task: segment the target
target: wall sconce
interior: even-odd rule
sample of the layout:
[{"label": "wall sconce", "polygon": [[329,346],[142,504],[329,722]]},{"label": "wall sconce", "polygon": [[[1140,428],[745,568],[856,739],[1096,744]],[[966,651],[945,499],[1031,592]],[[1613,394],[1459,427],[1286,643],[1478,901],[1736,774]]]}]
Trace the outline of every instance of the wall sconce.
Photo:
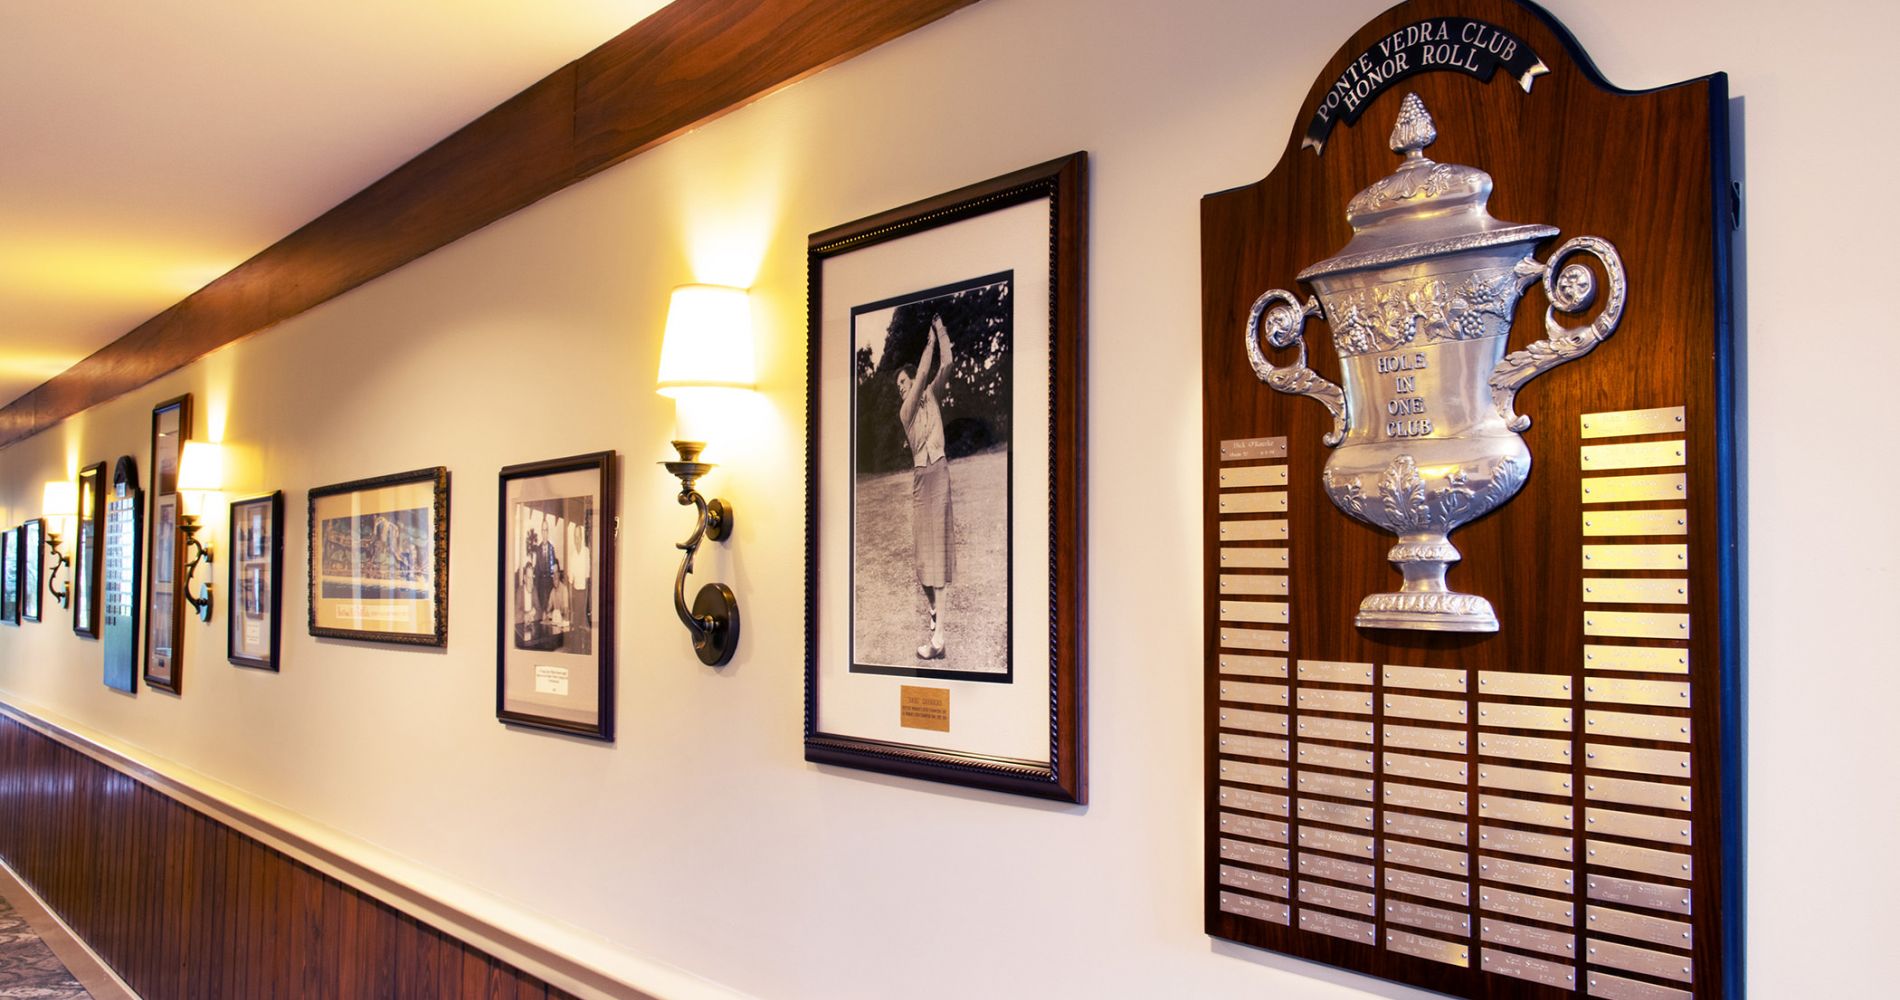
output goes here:
[{"label": "wall sconce", "polygon": [[180,456],[176,487],[179,497],[178,526],[192,555],[181,576],[180,583],[185,599],[201,621],[209,622],[212,610],[212,585],[208,580],[203,584],[201,594],[191,593],[191,580],[199,564],[213,562],[212,552],[197,538],[205,495],[223,489],[223,454],[220,445],[210,442],[187,440]]},{"label": "wall sconce", "polygon": [[[689,408],[688,398],[754,388],[755,378],[750,301],[745,289],[698,284],[677,287],[672,294],[663,342],[657,388],[660,394],[673,398],[681,411]],[[672,442],[680,458],[662,464],[681,481],[678,503],[697,507],[698,521],[692,534],[677,546],[684,553],[673,590],[676,611],[691,633],[694,650],[704,665],[722,666],[731,660],[738,644],[740,629],[739,607],[731,588],[718,582],[703,585],[689,610],[683,591],[701,540],[723,541],[731,535],[733,507],[721,499],[708,500],[697,491],[696,482],[715,467],[698,459],[705,445],[683,426],[680,439]]]},{"label": "wall sconce", "polygon": [[61,550],[61,535],[67,532],[77,516],[77,494],[75,484],[68,480],[46,482],[43,493],[42,514],[45,524],[45,541],[52,558],[48,574],[48,591],[63,609],[68,606],[71,592],[70,578],[64,586],[59,586],[54,582],[62,568],[71,566],[71,561]]}]

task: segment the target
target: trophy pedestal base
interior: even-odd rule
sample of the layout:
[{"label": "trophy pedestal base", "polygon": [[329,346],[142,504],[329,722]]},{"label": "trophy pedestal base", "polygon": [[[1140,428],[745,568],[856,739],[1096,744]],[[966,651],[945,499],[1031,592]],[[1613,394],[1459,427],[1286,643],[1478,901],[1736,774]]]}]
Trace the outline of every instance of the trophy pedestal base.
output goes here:
[{"label": "trophy pedestal base", "polygon": [[1490,633],[1499,631],[1498,620],[1488,600],[1478,596],[1445,591],[1441,592],[1395,592],[1371,595],[1363,600],[1355,620],[1358,627],[1449,632]]}]

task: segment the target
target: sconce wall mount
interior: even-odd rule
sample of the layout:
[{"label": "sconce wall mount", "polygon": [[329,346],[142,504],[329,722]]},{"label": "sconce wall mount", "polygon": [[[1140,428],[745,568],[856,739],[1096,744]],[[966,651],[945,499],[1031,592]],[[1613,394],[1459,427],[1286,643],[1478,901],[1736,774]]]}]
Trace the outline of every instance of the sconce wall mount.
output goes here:
[{"label": "sconce wall mount", "polygon": [[718,498],[708,500],[696,488],[697,481],[716,466],[698,461],[704,442],[672,441],[680,459],[663,463],[664,467],[681,481],[678,503],[697,508],[698,518],[693,533],[676,547],[684,551],[674,588],[675,610],[691,632],[693,649],[703,664],[720,667],[731,661],[740,637],[740,614],[735,594],[725,583],[711,582],[702,586],[689,609],[685,599],[686,578],[692,571],[694,559],[702,540],[723,541],[730,537],[733,525],[733,506]]}]

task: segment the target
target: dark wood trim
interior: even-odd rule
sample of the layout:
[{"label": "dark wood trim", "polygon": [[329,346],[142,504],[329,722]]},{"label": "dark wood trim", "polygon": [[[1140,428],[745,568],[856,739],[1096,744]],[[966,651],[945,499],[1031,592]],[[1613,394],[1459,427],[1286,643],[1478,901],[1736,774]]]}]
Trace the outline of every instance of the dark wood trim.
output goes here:
[{"label": "dark wood trim", "polygon": [[678,0],[518,94],[236,268],[0,410],[0,446],[29,437],[76,413],[147,384],[227,344],[283,321],[458,239],[567,186],[772,92],[967,6],[976,0],[753,0]]}]

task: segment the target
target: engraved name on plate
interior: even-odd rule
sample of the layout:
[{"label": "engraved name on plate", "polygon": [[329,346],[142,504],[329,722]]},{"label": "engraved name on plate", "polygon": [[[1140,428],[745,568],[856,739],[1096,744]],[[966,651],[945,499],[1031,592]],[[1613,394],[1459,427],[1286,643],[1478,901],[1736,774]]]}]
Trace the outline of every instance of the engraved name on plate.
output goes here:
[{"label": "engraved name on plate", "polygon": [[1217,798],[1223,807],[1248,811],[1283,817],[1288,815],[1289,799],[1285,794],[1271,793],[1223,785],[1219,789]]},{"label": "engraved name on plate", "polygon": [[1219,895],[1219,906],[1222,911],[1269,922],[1283,924],[1290,923],[1290,908],[1288,904],[1266,900],[1234,892],[1222,891]]},{"label": "engraved name on plate", "polygon": [[1390,687],[1464,694],[1468,689],[1467,670],[1387,665],[1381,668],[1383,683]]},{"label": "engraved name on plate", "polygon": [[1221,760],[1218,766],[1220,776],[1223,780],[1279,788],[1283,788],[1287,786],[1288,768],[1235,761]]},{"label": "engraved name on plate", "polygon": [[1285,678],[1287,674],[1287,658],[1233,653],[1221,653],[1218,658],[1218,668],[1221,673],[1243,676],[1273,678]]},{"label": "engraved name on plate", "polygon": [[1526,697],[1569,701],[1571,695],[1571,680],[1568,675],[1544,674],[1498,671],[1479,671],[1479,686],[1481,694],[1497,696]]},{"label": "engraved name on plate", "polygon": [[1302,659],[1297,663],[1298,680],[1358,685],[1369,685],[1373,682],[1374,672],[1372,664],[1361,663]]},{"label": "engraved name on plate", "polygon": [[1467,745],[1466,733],[1461,729],[1446,729],[1390,725],[1383,728],[1385,743],[1387,747],[1461,754],[1465,752]]},{"label": "engraved name on plate", "polygon": [[1592,933],[1603,933],[1686,949],[1691,948],[1693,943],[1693,925],[1685,922],[1590,904],[1587,908],[1587,924]]},{"label": "engraved name on plate", "polygon": [[1369,773],[1373,770],[1374,758],[1369,750],[1362,748],[1337,747],[1314,744],[1302,744],[1297,751],[1299,764],[1309,766],[1337,768]]},{"label": "engraved name on plate", "polygon": [[1575,919],[1574,904],[1568,899],[1556,899],[1487,886],[1480,890],[1479,903],[1481,909],[1503,913],[1518,917],[1564,924],[1572,923]]},{"label": "engraved name on plate", "polygon": [[1323,711],[1368,714],[1373,710],[1373,696],[1365,691],[1302,688],[1298,692],[1298,706],[1301,711]]},{"label": "engraved name on plate", "polygon": [[1467,796],[1463,790],[1415,786],[1388,782],[1385,786],[1384,801],[1389,806],[1436,811],[1464,815],[1467,810]]},{"label": "engraved name on plate", "polygon": [[1479,783],[1481,787],[1558,796],[1569,796],[1572,790],[1571,772],[1516,767],[1498,764],[1484,763],[1479,765]]},{"label": "engraved name on plate", "polygon": [[1353,940],[1368,944],[1376,943],[1376,931],[1373,924],[1319,910],[1301,908],[1299,915],[1299,925],[1302,930]]},{"label": "engraved name on plate", "polygon": [[1219,818],[1219,827],[1224,835],[1238,836],[1275,843],[1287,843],[1289,826],[1286,821],[1250,816],[1237,813],[1223,813]]},{"label": "engraved name on plate", "polygon": [[1464,822],[1420,816],[1388,810],[1383,816],[1383,829],[1387,834],[1465,845],[1468,841],[1467,826]]},{"label": "engraved name on plate", "polygon": [[1297,898],[1302,904],[1322,906],[1370,916],[1376,914],[1374,897],[1371,893],[1334,886],[1326,883],[1302,880],[1298,883]]},{"label": "engraved name on plate", "polygon": [[1369,802],[1373,800],[1373,781],[1368,778],[1303,771],[1298,775],[1297,786],[1301,793],[1327,795]]},{"label": "engraved name on plate", "polygon": [[1482,917],[1480,929],[1482,941],[1525,950],[1536,951],[1565,958],[1575,958],[1575,934],[1538,927],[1522,925],[1489,917]]},{"label": "engraved name on plate", "polygon": [[1465,761],[1400,754],[1386,754],[1383,758],[1383,771],[1386,776],[1463,784],[1467,781],[1468,770]]},{"label": "engraved name on plate", "polygon": [[1233,708],[1221,708],[1218,713],[1218,723],[1222,729],[1236,729],[1284,736],[1287,732],[1287,718],[1285,714]]},{"label": "engraved name on plate", "polygon": [[1575,889],[1575,876],[1573,868],[1559,868],[1498,857],[1484,856],[1479,859],[1479,874],[1485,880],[1567,894]]},{"label": "engraved name on plate", "polygon": [[1469,961],[1468,946],[1461,943],[1446,941],[1389,928],[1387,932],[1387,947],[1395,952],[1462,967],[1468,967]]},{"label": "engraved name on plate", "polygon": [[1277,685],[1231,681],[1221,681],[1219,685],[1220,700],[1225,701],[1282,707],[1288,705],[1288,694],[1286,685]]},{"label": "engraved name on plate", "polygon": [[1641,974],[1687,982],[1692,980],[1692,963],[1689,957],[1591,938],[1587,946],[1587,953],[1590,963]]},{"label": "engraved name on plate", "polygon": [[1467,716],[1466,704],[1462,700],[1404,695],[1388,694],[1383,696],[1382,701],[1386,716],[1392,718],[1451,723],[1463,723]]},{"label": "engraved name on plate", "polygon": [[1588,996],[1602,1000],[1693,1000],[1693,994],[1688,991],[1624,978],[1598,971],[1591,971],[1588,975]]},{"label": "engraved name on plate", "polygon": [[1568,764],[1573,760],[1572,741],[1537,737],[1509,736],[1492,733],[1481,733],[1478,738],[1480,754],[1516,760],[1560,764]]},{"label": "engraved name on plate", "polygon": [[1219,882],[1224,885],[1265,895],[1286,898],[1290,890],[1289,879],[1285,876],[1276,875],[1236,866],[1223,864],[1219,868]]},{"label": "engraved name on plate", "polygon": [[1298,871],[1302,876],[1328,879],[1371,887],[1375,885],[1375,875],[1373,866],[1323,855],[1300,852],[1298,856]]},{"label": "engraved name on plate", "polygon": [[1286,740],[1266,737],[1243,736],[1225,733],[1220,733],[1217,739],[1219,749],[1224,755],[1243,756],[1284,761],[1288,755],[1288,744]]},{"label": "engraved name on plate", "polygon": [[1397,869],[1385,869],[1385,887],[1389,891],[1423,897],[1466,906],[1469,902],[1469,883]]},{"label": "engraved name on plate", "polygon": [[1470,918],[1468,914],[1404,901],[1392,900],[1386,902],[1386,919],[1391,923],[1437,931],[1446,934],[1463,936],[1470,934]]},{"label": "engraved name on plate", "polygon": [[1693,874],[1692,855],[1593,839],[1586,841],[1586,855],[1592,865],[1664,877],[1690,880]]},{"label": "engraved name on plate", "polygon": [[1319,717],[1300,717],[1297,726],[1299,735],[1311,739],[1323,739],[1364,743],[1371,743],[1373,738],[1373,727],[1364,720],[1339,719]]},{"label": "engraved name on plate", "polygon": [[1593,775],[1584,780],[1586,797],[1592,800],[1664,809],[1685,810],[1691,809],[1691,786]]},{"label": "engraved name on plate", "polygon": [[1470,865],[1469,856],[1465,852],[1398,841],[1388,840],[1385,845],[1385,861],[1391,864],[1401,864],[1456,875],[1467,874]]},{"label": "engraved name on plate", "polygon": [[1248,461],[1285,458],[1287,454],[1287,438],[1282,436],[1224,440],[1219,443],[1220,460],[1225,462]]},{"label": "engraved name on plate", "polygon": [[1590,900],[1636,906],[1680,914],[1691,914],[1691,893],[1685,888],[1603,875],[1590,875],[1586,880],[1586,895]]},{"label": "engraved name on plate", "polygon": [[1299,846],[1303,849],[1325,850],[1358,857],[1375,857],[1375,838],[1323,828],[1302,825],[1298,830]]},{"label": "engraved name on plate", "polygon": [[1219,857],[1224,860],[1257,865],[1271,868],[1288,869],[1289,853],[1287,848],[1228,838],[1221,838],[1219,844]]},{"label": "engraved name on plate", "polygon": [[1609,736],[1670,742],[1688,743],[1691,739],[1690,719],[1685,716],[1663,715],[1649,715],[1591,710],[1586,712],[1586,731],[1593,736]]},{"label": "engraved name on plate", "polygon": [[1563,836],[1536,833],[1496,827],[1485,826],[1480,828],[1479,840],[1486,849],[1565,862],[1571,862],[1574,856],[1571,838]]},{"label": "engraved name on plate", "polygon": [[1502,951],[1492,948],[1482,948],[1481,953],[1481,968],[1485,971],[1572,990],[1575,984],[1575,974],[1572,966]]},{"label": "engraved name on plate", "polygon": [[1218,632],[1220,645],[1240,649],[1272,651],[1285,653],[1288,649],[1288,634],[1284,631],[1242,628],[1238,627],[1222,627]]},{"label": "engraved name on plate", "polygon": [[1572,809],[1569,804],[1547,803],[1483,794],[1480,798],[1480,813],[1486,820],[1505,821],[1567,829],[1572,826]]}]

